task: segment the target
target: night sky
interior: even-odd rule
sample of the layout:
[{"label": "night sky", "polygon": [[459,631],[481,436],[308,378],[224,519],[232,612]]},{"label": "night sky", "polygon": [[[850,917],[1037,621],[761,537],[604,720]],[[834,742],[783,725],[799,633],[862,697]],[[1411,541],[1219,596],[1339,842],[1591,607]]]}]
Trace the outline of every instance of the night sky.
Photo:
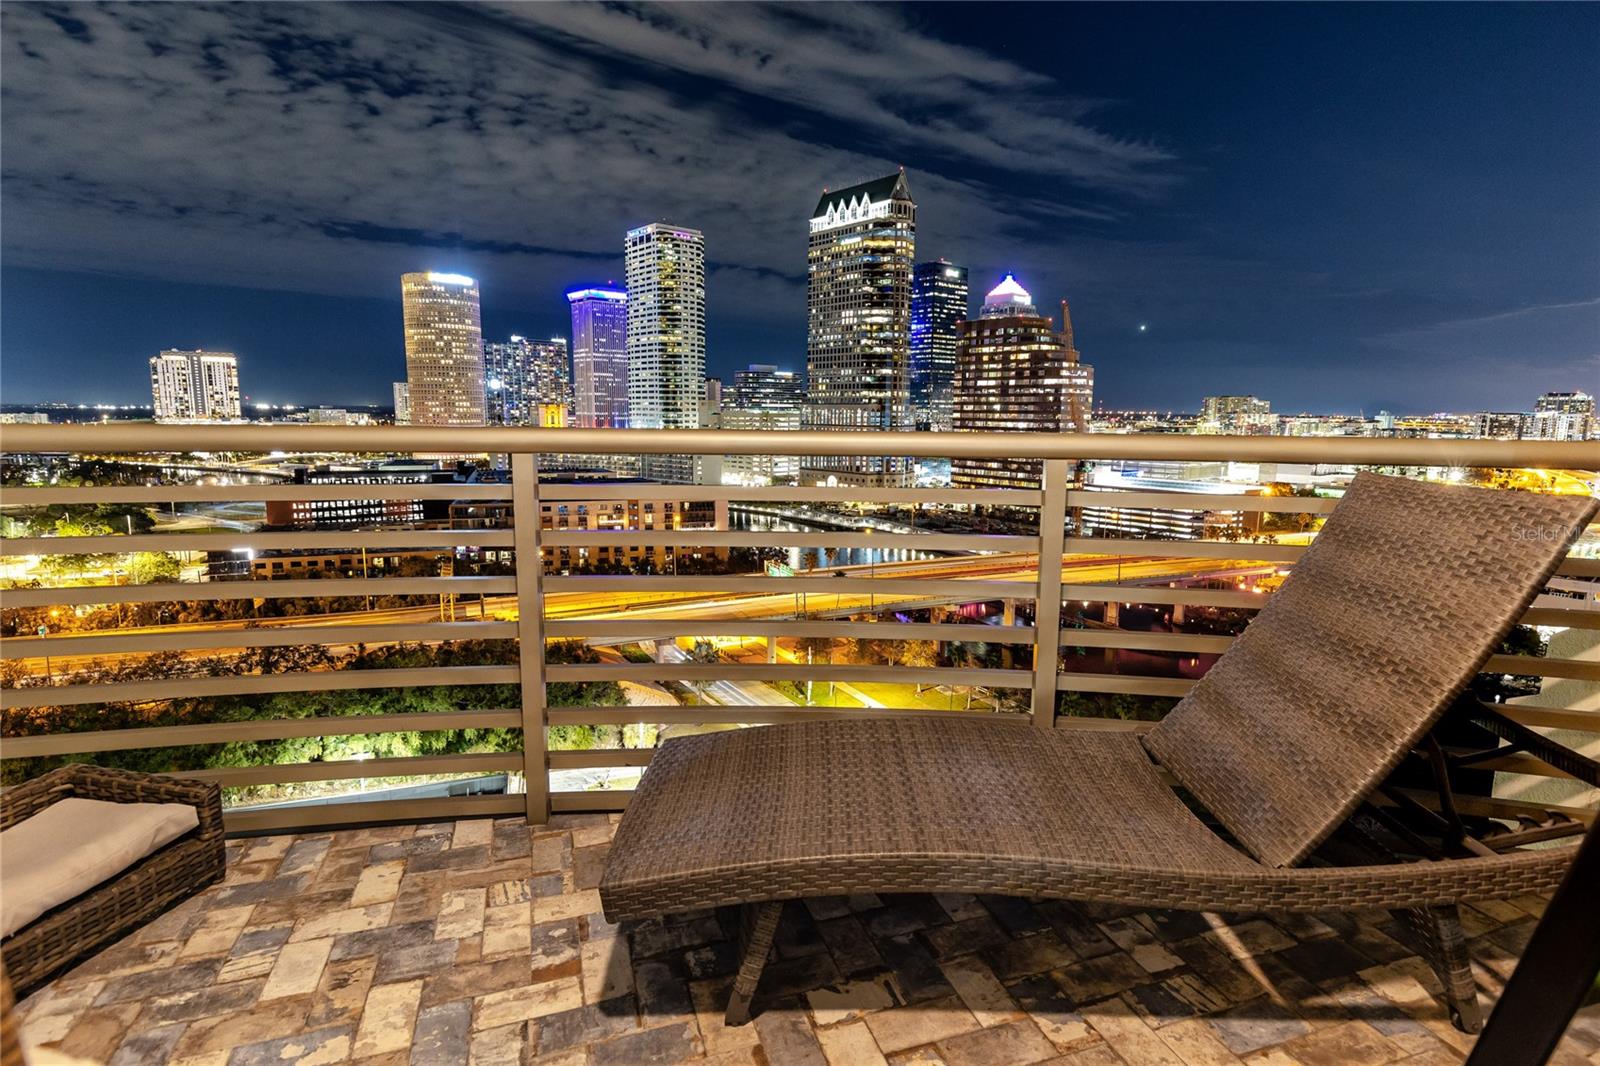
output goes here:
[{"label": "night sky", "polygon": [[1544,389],[1600,389],[1600,4],[1104,6],[634,5],[50,5],[7,2],[1,10],[0,400],[149,402],[146,359],[163,346],[236,350],[253,401],[383,403],[404,371],[398,276],[416,268],[472,273],[483,285],[485,336],[566,334],[566,287],[620,278],[623,231],[657,218],[703,229],[708,243],[708,369],[723,374],[752,361],[804,368],[806,220],[819,192],[905,167],[919,208],[918,255],[969,265],[976,299],[1010,269],[1048,310],[1065,294],[1103,405],[1195,409],[1206,392],[1256,392],[1284,411],[1528,409]]}]

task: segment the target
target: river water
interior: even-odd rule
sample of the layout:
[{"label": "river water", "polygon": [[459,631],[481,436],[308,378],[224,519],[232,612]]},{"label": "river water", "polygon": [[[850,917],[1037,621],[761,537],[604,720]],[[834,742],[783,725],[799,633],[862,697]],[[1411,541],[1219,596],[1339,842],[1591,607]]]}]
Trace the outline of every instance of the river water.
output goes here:
[{"label": "river water", "polygon": [[[792,548],[788,550],[787,564],[799,574],[811,569],[824,570],[838,567],[945,557],[954,553],[900,548]],[[730,508],[729,525],[734,531],[753,531],[822,532],[826,527],[798,522],[765,514],[753,513],[735,506]],[[835,529],[851,528],[841,522]]]}]

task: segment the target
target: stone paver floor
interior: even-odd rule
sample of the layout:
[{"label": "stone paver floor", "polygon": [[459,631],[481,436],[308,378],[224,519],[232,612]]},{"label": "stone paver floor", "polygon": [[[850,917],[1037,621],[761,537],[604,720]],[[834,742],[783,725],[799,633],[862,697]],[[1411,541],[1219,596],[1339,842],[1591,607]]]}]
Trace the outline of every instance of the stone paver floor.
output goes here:
[{"label": "stone paver floor", "polygon": [[[230,841],[227,879],[66,975],[22,1003],[26,1038],[100,1063],[205,1066],[312,1063],[610,1066],[688,1061],[763,1066],[1056,1064],[1060,1066],[1363,1066],[1458,1063],[1472,1042],[1450,1026],[1431,970],[1400,943],[1388,916],[1196,915],[965,896],[858,897],[790,904],[752,1025],[730,1030],[719,1020],[736,961],[731,913],[704,913],[620,928],[603,921],[596,888],[616,818],[568,815],[532,831],[518,820],[479,820]],[[1492,998],[1510,971],[1543,901],[1526,898],[1466,911],[1480,988]],[[1587,1008],[1554,1059],[1558,1066],[1600,1065],[1600,1008]]]}]

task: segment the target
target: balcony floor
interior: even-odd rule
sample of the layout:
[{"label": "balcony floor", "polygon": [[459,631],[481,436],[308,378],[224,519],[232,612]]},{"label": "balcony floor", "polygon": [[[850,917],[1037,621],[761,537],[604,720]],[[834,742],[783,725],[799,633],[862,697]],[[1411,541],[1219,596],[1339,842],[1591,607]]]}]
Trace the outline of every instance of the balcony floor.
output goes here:
[{"label": "balcony floor", "polygon": [[[1387,915],[1310,917],[1145,912],[973,897],[864,897],[790,905],[752,1025],[728,1030],[720,1020],[735,959],[730,916],[706,914],[618,929],[600,917],[596,885],[616,820],[605,816],[561,816],[532,832],[518,820],[480,820],[231,841],[227,879],[33,995],[22,1006],[27,1038],[97,1062],[199,1066],[314,1063],[607,1066],[688,1061],[779,1066],[883,1063],[978,1066],[1047,1062],[1064,1066],[1215,1066],[1243,1062],[1266,1066],[1458,1062],[1472,1042],[1449,1025],[1431,970],[1394,939]],[[1492,998],[1514,963],[1543,901],[1528,898],[1465,912],[1481,989]],[[1559,1066],[1600,1065],[1600,1007],[1582,1011],[1553,1061]]]}]

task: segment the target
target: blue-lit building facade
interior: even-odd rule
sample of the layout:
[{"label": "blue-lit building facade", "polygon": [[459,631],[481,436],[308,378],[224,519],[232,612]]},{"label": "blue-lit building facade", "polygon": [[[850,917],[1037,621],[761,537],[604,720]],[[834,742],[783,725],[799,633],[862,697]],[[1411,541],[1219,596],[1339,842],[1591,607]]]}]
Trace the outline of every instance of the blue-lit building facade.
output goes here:
[{"label": "blue-lit building facade", "polygon": [[628,428],[627,292],[606,287],[571,290],[566,294],[572,313],[572,366],[575,423],[580,428]]},{"label": "blue-lit building facade", "polygon": [[952,426],[951,392],[954,373],[958,323],[966,319],[968,312],[968,269],[940,260],[916,264],[913,273],[910,310],[910,343],[911,401],[916,428],[920,430],[949,431]]}]

